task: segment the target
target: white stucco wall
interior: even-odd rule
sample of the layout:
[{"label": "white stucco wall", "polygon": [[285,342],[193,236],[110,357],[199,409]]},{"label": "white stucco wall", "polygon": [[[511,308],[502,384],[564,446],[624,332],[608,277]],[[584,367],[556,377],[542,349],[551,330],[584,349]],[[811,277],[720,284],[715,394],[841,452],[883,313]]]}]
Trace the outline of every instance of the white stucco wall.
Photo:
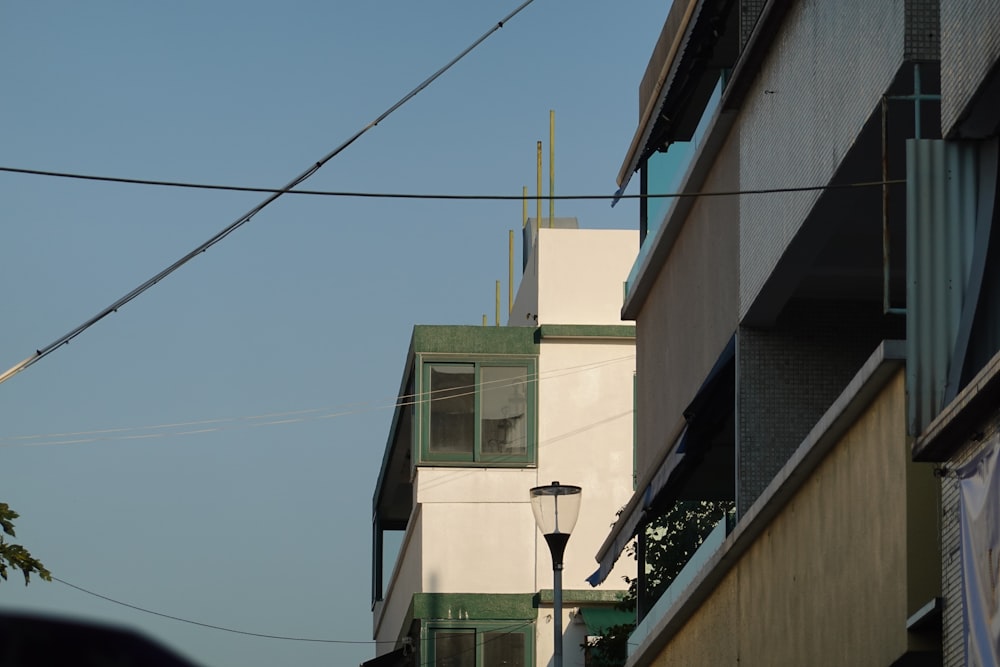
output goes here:
[{"label": "white stucco wall", "polygon": [[534,326],[538,324],[622,324],[620,313],[623,301],[623,285],[638,252],[638,232],[629,230],[567,229],[541,228],[529,258],[529,263],[521,279],[509,321],[510,326]]},{"label": "white stucco wall", "polygon": [[376,655],[381,655],[395,649],[391,643],[397,640],[400,627],[407,613],[413,593],[421,591],[421,582],[423,542],[423,520],[420,506],[416,506],[406,531],[394,569],[386,583],[387,587],[384,599],[376,604],[373,610],[373,636],[376,642]]},{"label": "white stucco wall", "polygon": [[[570,605],[564,607],[562,616],[563,640],[563,667],[584,667],[584,654],[581,647],[586,638],[586,627],[582,617],[578,617],[578,607]],[[536,636],[535,640],[536,654],[535,667],[549,667],[554,647],[553,608],[549,605],[540,608],[536,623]]]},{"label": "white stucco wall", "polygon": [[[539,361],[539,413],[545,417],[539,422],[538,484],[547,484],[553,481],[581,486],[583,490],[580,516],[567,547],[563,583],[565,588],[588,588],[585,580],[596,568],[594,557],[616,518],[616,512],[627,503],[632,493],[634,345],[631,340],[617,342],[543,341]],[[546,544],[541,540],[537,562],[539,588],[552,588],[551,566]],[[627,572],[617,570],[607,579],[606,586],[615,589],[625,588],[620,575]],[[635,567],[629,559],[622,559],[618,568]]]},{"label": "white stucco wall", "polygon": [[421,592],[452,593],[522,593],[534,590],[533,572],[526,565],[535,549],[536,530],[528,499],[528,489],[535,485],[535,471],[530,469],[450,468],[425,468],[417,469],[417,498],[421,508],[424,522],[421,557],[424,564],[421,579]]}]

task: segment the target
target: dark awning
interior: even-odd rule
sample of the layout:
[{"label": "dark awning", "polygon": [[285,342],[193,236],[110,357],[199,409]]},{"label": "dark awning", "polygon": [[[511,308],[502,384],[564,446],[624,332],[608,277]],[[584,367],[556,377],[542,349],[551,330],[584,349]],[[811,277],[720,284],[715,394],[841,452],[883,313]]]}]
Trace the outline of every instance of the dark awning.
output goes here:
[{"label": "dark awning", "polygon": [[620,193],[624,192],[632,175],[652,153],[675,141],[689,141],[697,125],[721,71],[731,68],[737,59],[739,51],[739,12],[733,0],[687,0],[683,2],[674,2],[647,69],[640,91],[641,119],[617,178]]},{"label": "dark awning", "polygon": [[734,334],[729,341],[703,382],[695,396],[684,412],[686,425],[669,450],[645,488],[636,490],[595,557],[600,567],[586,580],[594,587],[604,582],[624,548],[637,532],[651,510],[655,511],[654,507],[662,492],[670,485],[674,486],[684,473],[678,474],[679,469],[687,456],[692,456],[696,462],[710,445],[706,433],[724,421],[724,412],[733,410],[732,400],[723,400],[732,389],[735,358],[736,339]]},{"label": "dark awning", "polygon": [[628,542],[634,537],[648,509],[670,479],[677,467],[683,459],[686,446],[687,429],[685,428],[664,459],[646,488],[636,492],[619,517],[596,557],[600,567],[586,579],[592,586],[596,587],[605,581]]}]

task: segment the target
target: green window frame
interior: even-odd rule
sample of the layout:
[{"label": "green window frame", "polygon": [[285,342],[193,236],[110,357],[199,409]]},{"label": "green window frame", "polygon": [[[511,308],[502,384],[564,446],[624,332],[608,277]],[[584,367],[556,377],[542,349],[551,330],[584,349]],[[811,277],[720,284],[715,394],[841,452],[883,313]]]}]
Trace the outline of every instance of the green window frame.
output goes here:
[{"label": "green window frame", "polygon": [[425,626],[424,650],[421,661],[421,667],[534,667],[534,622],[510,621],[483,622],[432,622]]},{"label": "green window frame", "polygon": [[537,363],[535,358],[457,357],[429,357],[422,360],[420,377],[421,385],[419,444],[419,459],[421,463],[438,465],[523,466],[535,464],[536,457]]}]

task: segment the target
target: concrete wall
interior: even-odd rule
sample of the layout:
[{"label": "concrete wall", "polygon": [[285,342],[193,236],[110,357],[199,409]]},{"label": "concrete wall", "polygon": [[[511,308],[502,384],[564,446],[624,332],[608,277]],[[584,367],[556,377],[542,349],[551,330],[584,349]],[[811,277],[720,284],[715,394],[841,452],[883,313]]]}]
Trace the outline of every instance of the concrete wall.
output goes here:
[{"label": "concrete wall", "polygon": [[421,591],[431,592],[524,593],[534,589],[534,574],[525,564],[535,548],[535,524],[528,500],[528,489],[535,485],[534,471],[521,469],[418,468],[416,492],[423,516]]},{"label": "concrete wall", "polygon": [[395,645],[388,643],[397,641],[403,621],[407,614],[413,593],[422,592],[421,583],[423,541],[422,537],[423,523],[419,507],[417,507],[408,525],[384,598],[373,611],[374,638],[377,642],[376,647],[376,656],[395,650]]},{"label": "concrete wall", "polygon": [[529,255],[516,289],[514,302],[508,315],[507,326],[514,326],[518,327],[525,326],[535,327],[538,323],[536,318],[539,312],[538,303],[538,265],[536,248],[537,244],[536,238],[536,245],[527,250]]},{"label": "concrete wall", "polygon": [[[580,516],[567,547],[563,580],[566,588],[586,588],[585,578],[596,569],[594,557],[616,518],[616,512],[628,502],[632,491],[632,449],[634,346],[632,340],[610,341],[568,341],[548,342],[543,338],[539,360],[539,409],[544,418],[539,423],[537,484],[542,485],[555,481],[581,486],[583,490]],[[538,588],[552,588],[551,560],[544,539],[539,539],[536,561]],[[623,589],[622,575],[635,573],[635,563],[629,559],[622,559],[602,588]],[[522,491],[527,501],[527,487]]]},{"label": "concrete wall", "polygon": [[[828,183],[893,79],[904,58],[904,1],[804,0],[793,5],[747,96],[735,128],[740,137],[740,188],[747,189],[818,185]],[[819,192],[792,193],[742,196],[740,204],[740,319],[745,315],[818,198]]]},{"label": "concrete wall", "polygon": [[[670,222],[683,226],[643,305],[636,322],[638,441],[637,462],[640,475],[656,464],[672,443],[667,440],[682,418],[682,414],[737,327],[739,264],[738,246],[739,200],[735,197],[700,198],[683,222]],[[739,184],[738,174],[739,144],[738,136],[731,134],[705,181],[703,190],[736,190]]]},{"label": "concrete wall", "polygon": [[[563,639],[563,667],[584,667],[585,657],[582,647],[587,635],[587,629],[582,618],[578,618],[578,607],[564,605],[562,617]],[[551,667],[554,648],[553,610],[551,605],[540,606],[536,623],[535,652],[535,667]]]},{"label": "concrete wall", "polygon": [[510,326],[534,326],[538,324],[559,324],[622,325],[620,314],[623,300],[623,284],[638,251],[638,232],[630,230],[567,229],[543,228],[538,231],[538,237],[521,280],[509,321]]},{"label": "concrete wall", "polygon": [[900,370],[881,391],[804,484],[785,505],[652,664],[659,665],[703,665],[738,664],[742,667],[785,665],[889,665],[913,645],[905,630],[908,609],[918,604],[924,591],[908,590],[908,572],[915,567],[914,558],[935,559],[933,529],[914,534],[906,519],[914,509],[907,501],[908,479],[915,475],[930,479],[930,469],[910,461],[906,431],[904,374]]}]

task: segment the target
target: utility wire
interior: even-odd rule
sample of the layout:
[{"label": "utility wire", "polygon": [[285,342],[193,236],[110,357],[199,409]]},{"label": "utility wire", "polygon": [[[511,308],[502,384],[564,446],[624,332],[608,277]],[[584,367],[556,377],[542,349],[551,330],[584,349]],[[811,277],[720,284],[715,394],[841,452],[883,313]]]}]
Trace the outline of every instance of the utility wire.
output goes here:
[{"label": "utility wire", "polygon": [[307,180],[328,162],[351,145],[370,129],[378,124],[426,88],[511,19],[535,0],[527,0],[492,27],[458,55],[391,106],[375,119],[279,189],[203,243],[108,306],[96,315],[49,344],[37,350],[31,355],[0,375],[0,384],[32,365],[63,345],[67,344],[92,326],[138,297],[200,254],[205,252],[251,220],[254,216],[285,194]]},{"label": "utility wire", "polygon": [[201,627],[242,635],[271,639],[302,642],[341,644],[395,644],[395,640],[382,642],[358,640],[346,640],[299,637],[260,633],[239,630],[217,625],[205,623],[184,618],[159,612],[118,600],[71,583],[52,575],[53,580],[88,595],[99,598],[108,602],[148,614]]},{"label": "utility wire", "polygon": [[496,380],[424,392],[420,394],[401,394],[394,399],[377,399],[330,407],[302,409],[245,416],[195,420],[132,427],[122,426],[91,430],[11,436],[0,436],[0,447],[33,447],[90,443],[102,440],[133,440],[208,433],[236,428],[231,424],[243,422],[242,427],[255,427],[304,422],[310,420],[329,419],[371,412],[378,410],[413,406],[475,393],[477,387],[486,390],[520,386],[598,369],[610,365],[634,360],[634,356],[627,355],[595,362],[563,367],[540,373],[528,374],[518,381]]},{"label": "utility wire", "polygon": [[[279,189],[257,187],[117,177],[0,166],[0,172],[112,183],[223,191],[266,193],[355,198],[429,200],[487,201],[507,201],[524,199],[525,195],[405,193]],[[726,191],[707,191],[610,195],[596,194],[568,195],[543,195],[543,200],[605,200],[681,198],[765,194],[873,187],[904,184],[906,179],[884,180],[812,186],[766,188]]]},{"label": "utility wire", "polygon": [[[113,598],[79,586],[52,575],[52,580],[83,593],[117,605],[148,614],[200,627],[241,635],[269,639],[299,642],[338,644],[368,645],[389,644],[395,645],[397,641],[352,640],[300,637],[245,631],[188,619],[155,611]],[[494,633],[511,634],[531,625],[532,621],[526,621],[488,631]],[[476,644],[475,648],[500,638],[495,637]],[[458,655],[467,651],[461,651]]]}]

